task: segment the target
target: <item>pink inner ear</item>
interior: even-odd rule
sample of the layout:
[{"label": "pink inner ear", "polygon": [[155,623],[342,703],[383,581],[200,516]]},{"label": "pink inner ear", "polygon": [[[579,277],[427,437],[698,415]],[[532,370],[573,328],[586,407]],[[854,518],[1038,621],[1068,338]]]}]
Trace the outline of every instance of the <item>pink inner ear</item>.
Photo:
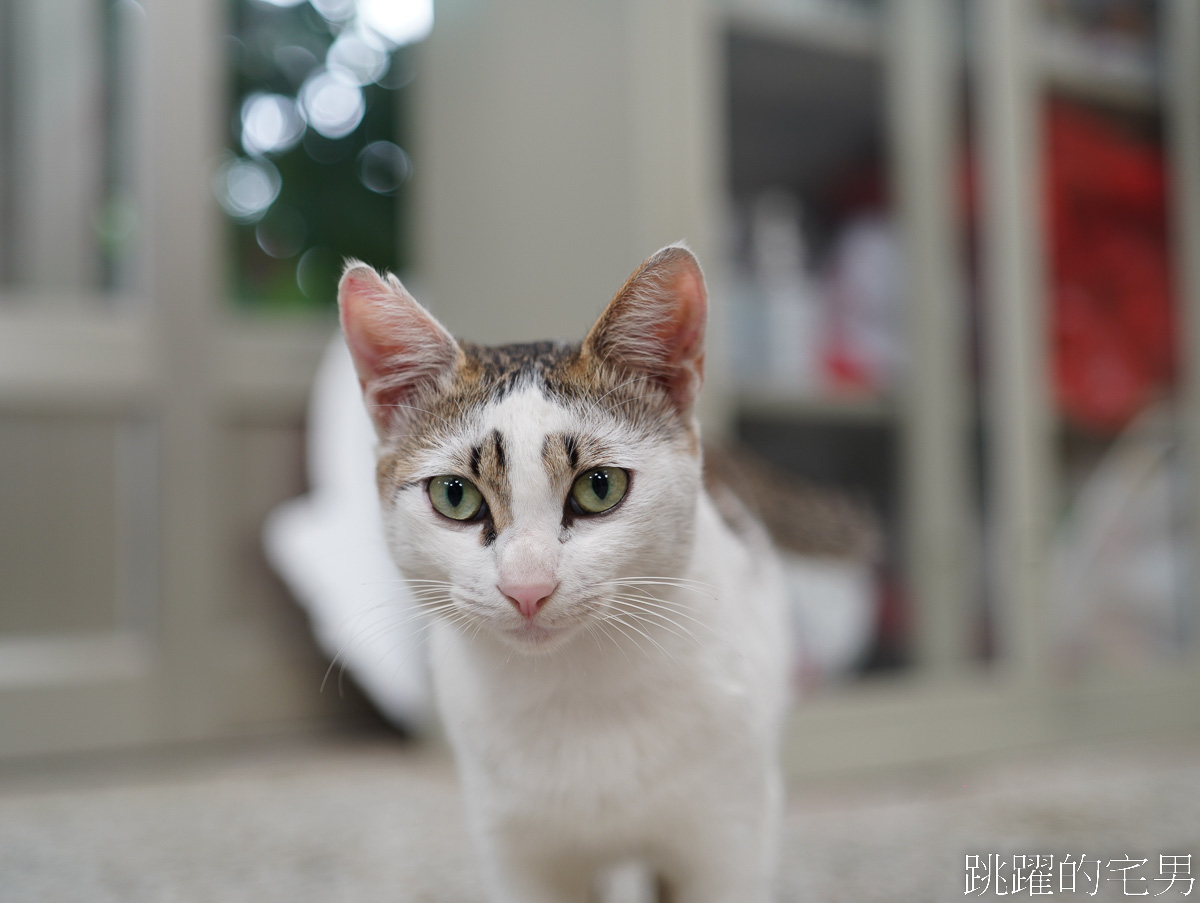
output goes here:
[{"label": "pink inner ear", "polygon": [[689,408],[699,393],[704,376],[704,335],[707,316],[706,292],[701,276],[689,267],[683,267],[665,288],[667,294],[673,298],[675,304],[665,310],[666,315],[660,322],[660,328],[655,330],[669,363],[664,381],[671,399],[681,408]]},{"label": "pink inner ear", "polygon": [[702,273],[694,255],[682,245],[665,247],[645,261],[618,292],[585,339],[584,348],[602,360],[617,361],[633,371],[640,371],[663,386],[681,412],[687,412],[695,401],[703,381],[704,359],[704,335],[707,316],[707,294]]},{"label": "pink inner ear", "polygon": [[656,331],[664,346],[670,351],[673,362],[682,363],[694,358],[703,359],[703,344],[707,313],[706,290],[699,275],[688,268],[678,272],[665,291],[674,297],[676,302],[662,322],[662,329]]},{"label": "pink inner ear", "polygon": [[455,365],[458,355],[458,345],[445,329],[415,301],[393,276],[386,282],[367,266],[359,265],[347,270],[339,286],[339,300],[343,332],[354,362],[369,413],[381,435],[388,435],[406,415],[407,400],[423,387],[434,384]]},{"label": "pink inner ear", "polygon": [[707,293],[702,273],[693,255],[682,247],[674,246],[662,250],[652,257],[632,279],[626,290],[631,301],[650,317],[649,331],[655,340],[653,358],[644,362],[653,370],[679,408],[686,411],[693,404],[702,386],[704,370],[704,339],[707,316]]},{"label": "pink inner ear", "polygon": [[378,280],[360,277],[357,269],[346,274],[339,287],[340,318],[344,336],[353,358],[362,385],[381,374],[383,360],[398,350],[381,334],[379,328],[372,328],[372,305],[367,296],[381,289]]}]

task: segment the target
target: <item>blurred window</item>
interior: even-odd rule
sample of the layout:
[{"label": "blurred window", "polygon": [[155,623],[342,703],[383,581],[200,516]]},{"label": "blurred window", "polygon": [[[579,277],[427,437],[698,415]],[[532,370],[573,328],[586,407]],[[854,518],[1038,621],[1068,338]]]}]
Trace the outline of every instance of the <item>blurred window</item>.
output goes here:
[{"label": "blurred window", "polygon": [[130,286],[137,244],[139,213],[137,200],[139,91],[137,75],[140,64],[138,33],[145,12],[136,0],[55,0],[8,0],[0,5],[0,284],[10,298],[37,289],[40,303],[100,290],[124,290]]},{"label": "blurred window", "polygon": [[407,264],[404,224],[405,186],[411,175],[406,112],[413,73],[407,45],[426,36],[432,24],[432,0],[234,0],[228,41],[231,81],[228,150],[215,168],[213,189],[227,217],[231,255],[231,293],[239,307],[255,309],[322,309],[334,304],[337,277],[345,257],[361,258],[378,267],[402,271]]}]

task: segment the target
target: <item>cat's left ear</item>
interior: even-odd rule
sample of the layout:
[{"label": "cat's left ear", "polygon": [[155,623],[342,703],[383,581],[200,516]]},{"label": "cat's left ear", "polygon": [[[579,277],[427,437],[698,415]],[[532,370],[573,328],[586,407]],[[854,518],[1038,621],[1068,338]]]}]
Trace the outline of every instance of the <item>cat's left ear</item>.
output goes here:
[{"label": "cat's left ear", "polygon": [[341,326],[359,378],[368,412],[381,438],[394,434],[413,413],[418,397],[449,379],[462,355],[459,345],[450,333],[413,298],[398,279],[389,273],[384,278],[368,265],[349,260],[338,287]]},{"label": "cat's left ear", "polygon": [[584,352],[649,377],[661,385],[682,413],[689,412],[702,387],[704,370],[704,336],[707,317],[707,292],[703,273],[694,254],[683,245],[672,245],[662,249],[642,263],[613,298],[584,341]]}]

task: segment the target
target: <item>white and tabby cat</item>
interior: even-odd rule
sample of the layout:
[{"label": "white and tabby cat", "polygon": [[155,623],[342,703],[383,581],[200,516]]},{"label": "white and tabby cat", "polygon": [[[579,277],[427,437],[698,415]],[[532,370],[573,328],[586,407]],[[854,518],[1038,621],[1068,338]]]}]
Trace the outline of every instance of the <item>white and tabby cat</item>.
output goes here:
[{"label": "white and tabby cat", "polygon": [[457,341],[394,279],[352,261],[338,289],[343,328],[380,441],[377,476],[390,548],[400,568],[437,619],[431,657],[439,705],[453,745],[493,900],[514,903],[587,901],[596,869],[632,857],[642,860],[675,903],[755,903],[771,898],[782,793],[777,750],[786,694],[788,628],[781,575],[762,532],[728,527],[702,486],[700,440],[693,409],[702,382],[707,295],[699,264],[687,248],[670,245],[647,260],[621,288],[581,344],[554,342],[488,347]]}]

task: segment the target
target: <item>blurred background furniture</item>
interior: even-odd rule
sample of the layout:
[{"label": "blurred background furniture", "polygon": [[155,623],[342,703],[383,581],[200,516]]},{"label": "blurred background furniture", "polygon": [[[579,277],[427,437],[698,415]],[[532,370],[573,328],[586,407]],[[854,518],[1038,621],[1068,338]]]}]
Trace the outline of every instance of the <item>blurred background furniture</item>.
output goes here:
[{"label": "blurred background furniture", "polygon": [[[1049,742],[1200,727],[1195,575],[1200,451],[1200,7],[1188,0],[668,0],[582,5],[526,0],[436,4],[432,31],[379,18],[376,2],[162,1],[54,4],[10,0],[0,7],[0,592],[0,755],[15,756],[342,724],[365,716],[362,703],[317,691],[325,666],[294,607],[261,558],[258,527],[272,505],[303,490],[302,436],[307,389],[333,322],[330,291],[342,253],[396,268],[452,331],[483,342],[582,333],[623,277],[651,250],[685,236],[707,264],[714,302],[713,355],[704,413],[708,433],[740,439],[778,467],[861,494],[886,523],[870,648],[851,673],[812,692],[794,714],[788,752],[796,773],[930,761]],[[1071,558],[1080,498],[1097,496],[1123,433],[1166,445],[1154,464],[1173,506],[1154,574],[1168,573],[1161,618],[1115,617],[1116,629],[1088,630],[1101,614],[1073,612],[1066,645],[1055,560]]]}]

